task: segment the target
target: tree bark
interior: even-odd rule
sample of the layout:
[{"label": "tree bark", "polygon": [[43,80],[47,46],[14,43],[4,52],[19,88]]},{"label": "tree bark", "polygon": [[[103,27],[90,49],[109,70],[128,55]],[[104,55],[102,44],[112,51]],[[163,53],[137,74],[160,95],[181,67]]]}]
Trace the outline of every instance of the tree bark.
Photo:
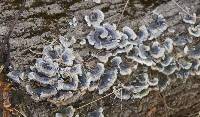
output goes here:
[{"label": "tree bark", "polygon": [[[28,0],[25,2],[25,6],[22,5],[24,1],[12,0],[1,0],[0,5],[0,44],[1,42],[0,60],[5,63],[5,53],[4,49],[5,41],[2,41],[4,37],[8,34],[11,29],[11,25],[14,21],[16,23],[9,37],[10,48],[5,50],[9,50],[10,54],[11,65],[21,70],[25,70],[34,64],[36,58],[41,57],[40,53],[45,45],[49,44],[52,40],[57,39],[59,35],[65,35],[63,34],[73,35],[78,39],[86,36],[91,29],[88,28],[84,20],[84,16],[92,10],[97,8],[102,10],[105,15],[105,22],[116,23],[118,22],[120,15],[124,8],[126,0],[104,0],[99,4],[91,2],[85,2],[82,0]],[[197,116],[200,111],[200,76],[190,78],[185,82],[177,80],[173,82],[162,93],[153,91],[146,97],[140,100],[130,101],[123,101],[116,99],[111,96],[106,98],[78,111],[81,117],[89,111],[92,110],[100,105],[104,107],[104,113],[106,117],[114,117],[118,116],[125,117],[142,117],[149,116],[162,117],[169,116],[174,117]],[[165,17],[169,27],[175,29],[177,34],[187,33],[187,25],[182,22],[182,18],[179,14],[179,12],[183,12],[173,1],[167,0],[152,0],[148,1],[142,0],[130,0],[129,4],[125,11],[118,27],[120,29],[126,25],[136,30],[143,24],[147,24],[153,20],[152,11],[155,9]],[[13,91],[12,98],[13,106],[23,112],[29,117],[41,117],[54,116],[54,112],[60,108],[47,102],[34,102],[20,87],[16,86],[16,90]],[[191,8],[191,11],[196,12],[197,16],[200,16],[200,0],[175,0],[181,6]],[[74,107],[78,107],[84,104],[100,97],[95,91],[91,94],[85,95],[81,100],[72,104]],[[77,27],[70,27],[69,23],[73,17],[76,17],[79,23]],[[15,19],[16,15],[22,7],[24,7],[16,22]],[[173,36],[172,34],[165,33],[162,37]],[[158,77],[164,77],[166,76],[160,75]],[[174,76],[171,76],[173,80]]]}]

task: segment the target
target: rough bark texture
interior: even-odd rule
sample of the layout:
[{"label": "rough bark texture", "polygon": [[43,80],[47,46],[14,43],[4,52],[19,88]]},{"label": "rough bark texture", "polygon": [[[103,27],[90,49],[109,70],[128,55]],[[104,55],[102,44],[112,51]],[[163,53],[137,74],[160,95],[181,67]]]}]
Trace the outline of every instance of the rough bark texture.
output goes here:
[{"label": "rough bark texture", "polygon": [[[105,20],[110,22],[117,23],[126,1],[124,0],[104,0],[99,4],[88,2],[84,2],[80,0],[28,0],[25,2],[25,6],[22,5],[24,1],[14,0],[0,0],[0,40],[2,45],[3,39],[8,33],[19,9],[23,9],[19,17],[11,35],[10,36],[10,47],[11,63],[15,68],[26,69],[35,62],[35,58],[40,56],[39,54],[42,50],[44,45],[49,44],[53,39],[57,39],[60,34],[62,35],[68,33],[69,35],[73,35],[77,38],[81,38],[87,34],[90,30],[87,26],[84,20],[84,15],[93,9],[98,8],[104,11],[106,18]],[[200,109],[200,76],[188,79],[185,83],[181,81],[172,82],[162,94],[162,97],[159,92],[152,92],[146,97],[140,100],[132,101],[122,101],[118,99],[115,99],[111,96],[104,99],[77,111],[81,117],[86,115],[85,114],[89,111],[93,110],[100,106],[104,106],[104,113],[106,117],[115,117],[119,116],[124,117],[140,117],[151,116],[160,117],[169,116],[174,117],[193,116],[197,116]],[[179,13],[182,10],[176,6],[172,1],[166,0],[151,0],[147,2],[144,0],[136,1],[138,0],[131,0],[120,22],[119,28],[126,25],[131,27],[136,31],[141,24],[148,24],[152,19],[152,11],[156,8],[159,13],[163,14],[171,28],[176,28],[176,34],[187,33],[186,29],[187,25],[183,24],[182,19]],[[29,117],[41,117],[54,116],[54,112],[59,108],[47,102],[35,102],[19,87],[16,88],[12,95],[12,103],[14,107],[23,112]],[[184,7],[186,6],[192,9],[192,11],[196,12],[197,16],[200,16],[200,0],[178,0],[177,2]],[[85,95],[81,100],[73,104],[74,107],[78,107],[84,104],[100,97],[95,91],[89,95]],[[68,24],[75,15],[79,23],[78,27],[72,28]],[[3,58],[3,46],[5,43],[1,46],[1,62]],[[158,77],[164,77],[162,74]],[[163,36],[169,35],[167,33]]]}]

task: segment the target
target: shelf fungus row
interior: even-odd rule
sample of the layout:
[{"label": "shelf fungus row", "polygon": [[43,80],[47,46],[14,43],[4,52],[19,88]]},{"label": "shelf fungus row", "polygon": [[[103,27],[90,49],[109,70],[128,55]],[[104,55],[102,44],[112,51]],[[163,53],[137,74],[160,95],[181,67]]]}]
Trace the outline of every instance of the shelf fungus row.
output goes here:
[{"label": "shelf fungus row", "polygon": [[[164,37],[162,36],[168,27],[167,22],[161,14],[153,14],[156,16],[153,22],[148,25],[143,25],[140,27],[138,32],[134,32],[131,27],[126,26],[121,29],[117,29],[116,25],[104,21],[104,13],[100,10],[96,9],[85,16],[85,20],[92,31],[83,38],[84,42],[77,39],[73,36],[60,36],[58,41],[54,42],[44,47],[42,58],[37,58],[35,64],[25,71],[13,70],[8,74],[8,77],[18,83],[37,101],[46,100],[58,105],[65,105],[76,101],[76,100],[87,92],[97,90],[99,94],[105,93],[110,89],[114,89],[115,96],[122,99],[134,99],[141,98],[147,95],[150,91],[159,89],[162,90],[169,84],[170,80],[154,77],[149,75],[149,71],[154,71],[168,76],[174,74],[179,78],[186,79],[193,75],[200,75],[200,48],[199,44],[194,44],[196,37],[199,37],[200,30],[200,26],[198,25],[188,28],[189,33],[193,37],[186,35],[176,35],[172,37]],[[185,18],[184,22],[194,25],[194,20],[190,18]],[[120,79],[124,77],[131,82],[119,84]],[[142,71],[145,66],[147,71]]]}]

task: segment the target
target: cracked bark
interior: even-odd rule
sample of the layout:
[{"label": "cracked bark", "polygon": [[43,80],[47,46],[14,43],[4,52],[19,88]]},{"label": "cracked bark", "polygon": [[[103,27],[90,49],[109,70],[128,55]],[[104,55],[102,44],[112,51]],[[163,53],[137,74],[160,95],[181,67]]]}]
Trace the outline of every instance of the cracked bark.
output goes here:
[{"label": "cracked bark", "polygon": [[[97,4],[89,2],[83,2],[80,0],[61,0],[57,1],[53,0],[31,1],[26,1],[24,10],[20,14],[18,21],[14,27],[10,36],[9,33],[10,25],[15,19],[15,15],[19,10],[22,3],[21,1],[13,0],[2,0],[0,3],[0,27],[3,27],[0,32],[1,43],[5,44],[2,40],[7,35],[9,35],[10,43],[10,57],[11,63],[15,68],[26,69],[34,63],[36,57],[40,57],[41,56],[34,53],[41,52],[44,46],[54,39],[57,39],[59,34],[64,34],[75,35],[75,38],[80,38],[86,35],[90,30],[85,24],[84,19],[84,15],[95,8],[103,9],[102,10],[105,14],[105,21],[108,21],[112,23],[117,23],[126,1],[121,0],[102,0],[102,4]],[[180,117],[189,115],[200,111],[200,81],[198,75],[197,77],[191,78],[185,83],[178,81],[171,84],[162,94],[166,99],[166,104],[174,109],[166,109],[164,106],[163,99],[158,96],[157,92],[151,92],[149,96],[137,101],[120,102],[120,100],[114,100],[112,96],[94,104],[89,107],[79,110],[80,113],[84,114],[86,110],[90,110],[98,105],[103,105],[105,109],[104,113],[107,116],[131,116],[129,117],[137,116],[142,117],[147,115],[151,108],[156,107],[156,111],[151,115],[158,117],[166,116],[165,112],[169,116],[176,117],[180,116]],[[131,27],[135,30],[143,24],[147,24],[152,21],[152,10],[156,8],[159,13],[163,14],[171,28],[177,29],[176,33],[179,34],[186,33],[186,29],[187,25],[183,24],[182,19],[179,14],[180,10],[172,1],[166,0],[159,1],[161,0],[150,1],[145,3],[145,0],[141,0],[141,2],[129,0],[131,1],[125,11],[118,29],[126,25]],[[13,97],[13,104],[19,105],[18,109],[25,112],[28,116],[41,117],[52,116],[53,111],[54,111],[58,108],[46,102],[36,103],[29,99],[29,96],[23,93],[14,90],[15,97]],[[178,0],[177,2],[182,6],[186,6],[192,9],[199,17],[200,13],[200,4],[199,0]],[[84,96],[82,100],[72,104],[77,107],[91,100],[99,97],[95,92],[90,95]],[[75,15],[79,22],[79,27],[71,28],[69,27],[68,23]],[[4,45],[1,45],[1,57],[5,57]],[[174,35],[166,34],[163,36],[172,36]],[[123,107],[121,111],[121,103]],[[0,62],[5,62],[5,58],[4,61]]]}]

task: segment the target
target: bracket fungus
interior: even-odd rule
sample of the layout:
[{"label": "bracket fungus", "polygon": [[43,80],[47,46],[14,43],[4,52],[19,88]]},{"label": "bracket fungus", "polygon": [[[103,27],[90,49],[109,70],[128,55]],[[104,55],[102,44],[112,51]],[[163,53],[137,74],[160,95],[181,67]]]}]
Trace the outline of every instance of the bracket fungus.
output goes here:
[{"label": "bracket fungus", "polygon": [[146,26],[144,25],[143,24],[140,28],[139,26],[138,39],[140,43],[147,40],[149,36],[149,33]]},{"label": "bracket fungus", "polygon": [[170,38],[166,38],[163,44],[164,48],[165,48],[166,52],[171,53],[173,50],[173,40]]},{"label": "bracket fungus", "polygon": [[56,77],[52,77],[50,78],[47,76],[33,72],[29,72],[31,73],[28,73],[28,79],[34,81],[38,82],[39,83],[47,85],[48,84],[52,85],[55,84],[58,78]]},{"label": "bracket fungus", "polygon": [[37,87],[35,88],[33,87],[29,84],[28,83],[25,87],[26,91],[30,94],[33,99],[37,101],[43,100],[57,94],[57,92],[56,88],[55,88],[51,86],[41,87]]},{"label": "bracket fungus", "polygon": [[153,43],[150,50],[151,56],[157,59],[158,58],[159,58],[163,57],[165,52],[165,48],[161,47],[161,44],[160,46],[159,42],[156,41],[154,42]]},{"label": "bracket fungus", "polygon": [[87,76],[90,80],[91,81],[95,81],[100,80],[100,78],[104,73],[105,67],[104,69],[104,64],[100,63],[97,63],[95,67],[96,68],[91,69],[90,71],[86,73],[86,78]]},{"label": "bracket fungus", "polygon": [[175,63],[171,64],[165,67],[164,68],[161,72],[166,75],[171,75],[172,74],[178,69]]},{"label": "bracket fungus", "polygon": [[93,10],[93,11],[89,13],[90,14],[85,16],[85,21],[86,21],[88,26],[92,26],[90,25],[95,26],[99,26],[100,24],[100,22],[101,24],[104,19],[104,14],[101,10],[97,9]]},{"label": "bracket fungus", "polygon": [[199,59],[200,57],[200,45],[197,45],[191,48],[187,48],[189,47],[187,45],[184,49],[184,53],[186,54],[190,57],[195,59]]},{"label": "bracket fungus", "polygon": [[111,60],[112,66],[118,69],[120,74],[123,75],[130,75],[131,74],[134,67],[134,65],[132,65],[125,61],[123,61],[121,57],[117,56],[115,57]]},{"label": "bracket fungus", "polygon": [[176,46],[185,46],[187,44],[192,43],[193,39],[190,37],[184,35],[180,35],[176,37],[175,37],[173,41],[175,43],[172,43]]},{"label": "bracket fungus", "polygon": [[43,50],[44,59],[45,58],[49,58],[53,60],[58,60],[59,59],[61,55],[63,50],[62,51],[62,47],[57,45],[53,47],[50,45],[49,46],[45,46]]},{"label": "bracket fungus", "polygon": [[18,70],[15,70],[10,72],[6,75],[9,77],[9,78],[18,83],[21,83],[21,80],[24,80],[25,76],[25,73]]},{"label": "bracket fungus", "polygon": [[[186,79],[191,75],[200,75],[200,47],[198,44],[194,45],[193,38],[188,35],[177,35],[174,37],[163,35],[168,26],[167,22],[161,14],[155,14],[156,18],[149,24],[140,26],[138,32],[134,32],[132,28],[125,26],[121,29],[117,29],[116,25],[108,22],[104,22],[104,15],[101,10],[95,9],[86,16],[85,19],[88,25],[90,32],[77,40],[71,33],[63,36],[59,36],[59,39],[44,47],[43,49],[42,58],[36,58],[35,64],[25,71],[16,70],[12,70],[6,75],[11,79],[16,82],[25,89],[32,98],[37,101],[46,100],[54,104],[61,106],[70,104],[75,102],[85,94],[91,91],[98,91],[99,94],[103,94],[112,88],[116,97],[122,99],[126,100],[130,99],[134,100],[148,95],[150,91],[160,89],[161,91],[165,89],[170,82],[169,75],[175,75],[179,78]],[[195,37],[200,37],[200,27],[198,24],[197,26],[188,28],[189,34]],[[102,112],[102,108],[98,111],[92,112],[87,116],[103,117]],[[162,78],[149,75],[147,74],[152,71],[163,74],[165,77]],[[184,22],[192,24],[196,23],[195,16],[190,18],[185,18]],[[127,82],[123,82],[119,84],[123,78],[126,78]],[[57,116],[61,116],[63,114],[58,113]],[[122,88],[118,91],[118,87]]]},{"label": "bracket fungus", "polygon": [[192,26],[188,28],[188,30],[189,34],[195,37],[200,37],[200,24],[194,27],[192,27]]},{"label": "bracket fungus", "polygon": [[164,15],[158,14],[154,14],[156,15],[156,19],[152,22],[149,24],[148,29],[149,34],[150,32],[150,37],[147,39],[150,40],[154,39],[160,36],[168,27],[168,26],[164,17],[162,16]]},{"label": "bracket fungus", "polygon": [[61,45],[65,48],[67,48],[71,46],[75,43],[76,43],[76,40],[73,35],[71,38],[67,38],[66,36],[59,36],[59,40]]},{"label": "bracket fungus", "polygon": [[62,59],[61,59],[64,64],[68,66],[72,66],[73,65],[73,61],[75,58],[74,54],[73,56],[73,51],[70,49],[69,48],[65,48],[65,49],[61,56]]},{"label": "bracket fungus", "polygon": [[110,89],[110,88],[114,83],[117,79],[117,75],[118,73],[117,69],[109,69],[111,70],[106,70],[100,81],[99,88],[98,86],[99,94],[103,94],[105,92]]},{"label": "bracket fungus", "polygon": [[58,63],[54,62],[50,59],[45,59],[45,60],[41,58],[38,58],[36,61],[35,66],[32,68],[34,68],[40,73],[45,75],[49,77],[55,76],[58,72],[58,67],[59,69]]},{"label": "bracket fungus", "polygon": [[109,50],[117,47],[118,45],[118,41],[119,43],[120,36],[119,32],[116,31],[116,26],[112,25],[108,23],[104,23],[106,24],[102,24],[104,25],[102,26],[95,27],[95,31],[90,32],[87,36],[87,41],[88,39],[89,44],[94,46],[94,48],[99,49],[104,49]]},{"label": "bracket fungus", "polygon": [[193,15],[189,15],[187,14],[183,16],[183,21],[186,23],[191,24],[195,24],[196,22],[196,13],[191,14]]},{"label": "bracket fungus", "polygon": [[130,28],[128,26],[124,26],[126,27],[123,27],[121,37],[121,39],[119,43],[119,47],[121,48],[125,47],[130,44],[136,44],[136,41],[135,41],[137,37],[136,33]]}]

